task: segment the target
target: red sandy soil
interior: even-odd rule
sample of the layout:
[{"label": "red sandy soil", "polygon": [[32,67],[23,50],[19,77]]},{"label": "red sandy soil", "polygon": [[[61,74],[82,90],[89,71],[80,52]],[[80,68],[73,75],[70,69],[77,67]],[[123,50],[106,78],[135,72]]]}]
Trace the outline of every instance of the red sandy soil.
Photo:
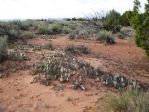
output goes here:
[{"label": "red sandy soil", "polygon": [[[6,112],[84,112],[93,105],[97,100],[99,98],[103,97],[108,91],[106,87],[99,85],[98,89],[94,87],[90,87],[90,89],[86,91],[77,90],[73,90],[71,84],[61,84],[54,82],[49,86],[42,85],[38,83],[32,84],[33,76],[29,75],[28,69],[24,71],[17,71],[16,73],[12,73],[6,78],[0,79],[0,112],[2,110]],[[114,74],[120,74],[132,79],[136,79],[144,83],[149,83],[149,63],[146,58],[143,50],[139,48],[132,42],[125,40],[116,39],[116,44],[111,46],[109,45],[106,46],[96,41],[90,40],[70,40],[62,36],[56,36],[56,39],[47,40],[39,38],[28,40],[28,43],[41,45],[45,43],[52,42],[56,49],[64,49],[65,46],[71,44],[76,44],[74,45],[82,44],[87,46],[91,49],[91,53],[87,55],[79,55],[78,58],[82,59],[88,62],[92,65],[99,68],[104,71],[113,73]],[[37,52],[31,52],[26,54],[32,59],[26,63],[32,64],[40,58],[39,54],[44,51]]]}]

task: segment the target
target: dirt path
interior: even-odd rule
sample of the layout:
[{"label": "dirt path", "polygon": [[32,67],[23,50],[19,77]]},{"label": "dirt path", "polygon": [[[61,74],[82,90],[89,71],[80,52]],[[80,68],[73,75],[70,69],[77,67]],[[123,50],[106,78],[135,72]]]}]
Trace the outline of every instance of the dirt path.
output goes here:
[{"label": "dirt path", "polygon": [[100,90],[94,90],[96,89],[89,90],[86,92],[79,90],[73,90],[71,86],[72,85],[65,85],[61,86],[60,84],[48,86],[42,85],[37,83],[35,84],[30,84],[30,81],[31,83],[33,77],[29,75],[26,71],[22,71],[21,73],[20,71],[20,75],[16,74],[11,74],[11,76],[7,78],[0,80],[0,107],[7,112],[56,112],[81,112],[86,108],[92,105],[98,98],[103,96],[105,92],[104,93],[105,90],[101,88]]}]

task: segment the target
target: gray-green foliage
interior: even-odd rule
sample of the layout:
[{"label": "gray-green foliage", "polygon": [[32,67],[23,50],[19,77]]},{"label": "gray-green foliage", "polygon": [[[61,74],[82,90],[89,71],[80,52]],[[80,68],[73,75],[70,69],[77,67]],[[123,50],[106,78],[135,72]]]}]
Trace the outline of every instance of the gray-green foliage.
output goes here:
[{"label": "gray-green foliage", "polygon": [[14,51],[10,51],[12,52],[8,52],[8,56],[7,56],[9,60],[16,61],[21,61],[28,60],[28,57],[26,56],[22,53]]},{"label": "gray-green foliage", "polygon": [[149,92],[144,92],[129,88],[127,91],[123,92],[120,96],[116,96],[110,95],[106,98],[106,102],[109,110],[107,110],[107,111],[111,110],[109,111],[113,110],[115,112],[148,112],[149,110]]},{"label": "gray-green foliage", "polygon": [[133,37],[135,35],[134,30],[130,27],[122,27],[120,31],[119,36],[122,40],[123,39],[130,37]]},{"label": "gray-green foliage", "polygon": [[52,43],[47,43],[43,45],[42,48],[49,50],[54,50],[54,47]]},{"label": "gray-green foliage", "polygon": [[42,34],[47,34],[48,35],[53,34],[57,34],[62,32],[62,30],[63,26],[57,23],[58,24],[54,23],[51,23],[53,24],[46,24],[48,25],[43,24],[42,26],[38,26],[37,31],[37,33]]},{"label": "gray-green foliage", "polygon": [[80,54],[81,53],[86,54],[90,53],[90,50],[87,46],[83,45],[69,45],[65,47],[65,51],[68,52],[75,54]]},{"label": "gray-green foliage", "polygon": [[2,62],[5,57],[6,59],[7,51],[7,36],[3,36],[5,37],[0,37],[0,62]]},{"label": "gray-green foliage", "polygon": [[29,32],[25,31],[27,32],[22,32],[20,35],[21,38],[26,39],[30,39],[35,38],[35,34],[31,33],[33,32]]},{"label": "gray-green foliage", "polygon": [[20,38],[21,31],[16,27],[18,26],[16,26],[11,23],[0,23],[0,36],[5,36],[5,34],[8,38],[8,42],[12,42],[17,41],[15,40]]},{"label": "gray-green foliage", "polygon": [[[53,52],[53,54],[43,56],[46,57],[34,65],[32,70],[31,73],[32,75],[36,75],[37,73],[38,77],[41,73],[44,77],[44,81],[46,78],[47,82],[49,80],[59,80],[61,82],[68,82],[74,80],[74,78],[77,73],[77,77],[75,79],[77,79],[81,77],[93,76],[97,75],[97,72],[94,67],[93,67],[89,64],[74,57],[70,54],[69,54],[62,52]],[[41,80],[40,78],[36,80]]]},{"label": "gray-green foliage", "polygon": [[114,44],[115,43],[114,38],[112,34],[112,32],[104,30],[100,30],[102,31],[99,31],[97,39],[98,41],[107,43],[108,44]]}]

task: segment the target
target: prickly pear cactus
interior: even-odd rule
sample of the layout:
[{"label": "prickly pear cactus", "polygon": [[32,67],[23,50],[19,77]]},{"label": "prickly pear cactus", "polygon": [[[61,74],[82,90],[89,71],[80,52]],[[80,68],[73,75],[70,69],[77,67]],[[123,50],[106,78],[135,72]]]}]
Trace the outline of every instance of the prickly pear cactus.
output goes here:
[{"label": "prickly pear cactus", "polygon": [[[66,82],[74,82],[73,80],[73,79],[77,80],[76,77],[85,77],[90,76],[88,77],[93,77],[97,75],[99,75],[98,74],[94,68],[89,64],[83,61],[79,60],[71,55],[72,54],[65,54],[64,52],[60,53],[57,52],[53,54],[48,56],[49,57],[45,56],[46,58],[39,62],[34,64],[32,71],[34,72],[31,72],[35,75],[36,74],[41,74],[46,78],[44,79],[53,80],[58,80],[63,83]],[[83,88],[84,88],[82,82],[79,81],[80,87]],[[78,88],[78,83],[77,86]],[[74,84],[76,83],[72,83]]]}]

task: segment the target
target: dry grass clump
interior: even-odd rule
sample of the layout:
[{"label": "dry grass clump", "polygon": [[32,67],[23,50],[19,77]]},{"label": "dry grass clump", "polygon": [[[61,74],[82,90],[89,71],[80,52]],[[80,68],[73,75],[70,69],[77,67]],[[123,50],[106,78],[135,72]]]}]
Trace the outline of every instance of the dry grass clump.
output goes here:
[{"label": "dry grass clump", "polygon": [[96,106],[92,109],[91,108],[91,112],[148,112],[149,110],[149,92],[146,92],[140,91],[136,89],[129,88],[125,91],[124,91],[119,95],[109,94],[102,99],[97,102]]},{"label": "dry grass clump", "polygon": [[85,54],[89,54],[91,52],[89,48],[87,46],[83,45],[69,45],[65,47],[65,52],[69,52],[75,54],[81,54],[81,53]]}]

